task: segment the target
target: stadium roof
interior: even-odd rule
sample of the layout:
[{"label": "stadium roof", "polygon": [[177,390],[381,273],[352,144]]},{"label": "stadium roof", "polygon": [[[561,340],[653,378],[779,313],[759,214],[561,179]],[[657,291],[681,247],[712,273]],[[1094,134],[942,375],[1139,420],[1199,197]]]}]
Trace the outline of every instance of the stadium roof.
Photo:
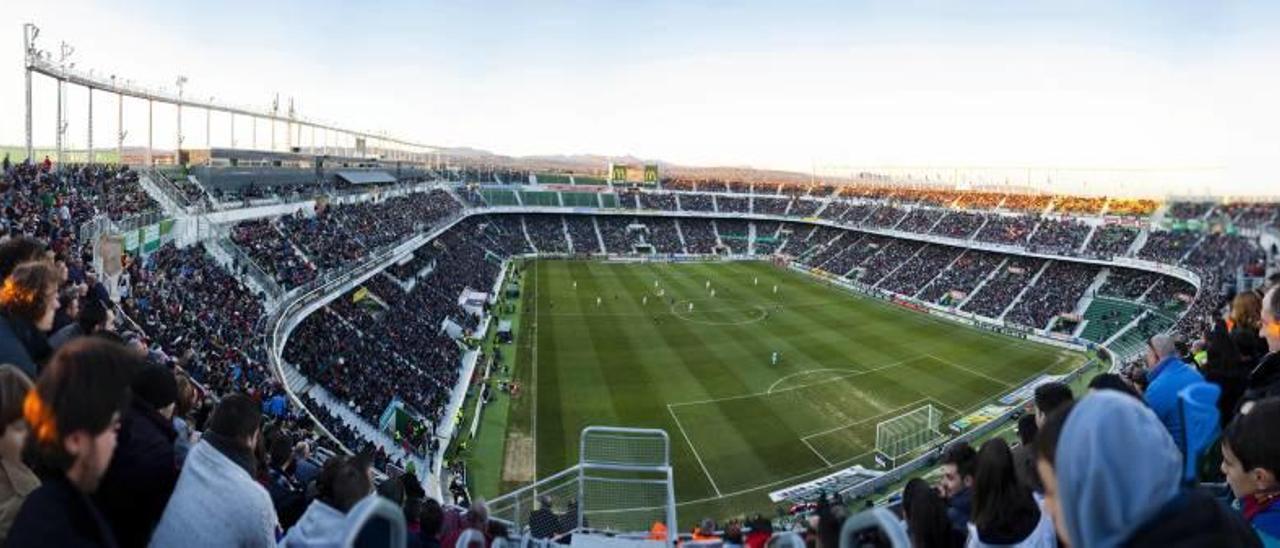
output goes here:
[{"label": "stadium roof", "polygon": [[338,177],[352,184],[373,184],[396,183],[396,178],[387,172],[379,170],[340,170],[335,173]]}]

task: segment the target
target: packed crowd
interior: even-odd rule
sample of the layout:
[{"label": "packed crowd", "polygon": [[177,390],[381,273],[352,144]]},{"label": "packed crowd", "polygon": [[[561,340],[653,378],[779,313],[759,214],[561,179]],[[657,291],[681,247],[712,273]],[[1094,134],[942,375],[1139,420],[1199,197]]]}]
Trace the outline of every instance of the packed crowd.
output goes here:
[{"label": "packed crowd", "polygon": [[[718,212],[730,213],[749,213],[751,209],[751,202],[747,198],[734,196],[718,195],[713,198]],[[687,210],[689,206],[685,204]]]},{"label": "packed crowd", "polygon": [[1030,235],[1037,225],[1037,218],[1029,215],[988,215],[986,224],[979,232],[976,237],[977,240],[994,243],[1010,245],[1025,245]]},{"label": "packed crowd", "polygon": [[962,310],[991,318],[1000,318],[1005,310],[1028,284],[1044,264],[1043,260],[1024,257],[1008,257],[1002,268],[998,271],[970,296],[968,302],[963,306]]},{"label": "packed crowd", "polygon": [[[758,214],[781,215],[785,214],[791,201],[784,198],[777,198],[755,197],[752,200],[752,211]],[[722,201],[721,206],[721,211],[725,211]]]},{"label": "packed crowd", "polygon": [[592,254],[601,252],[599,240],[592,216],[566,215],[564,219],[572,244],[573,251],[578,254]]},{"label": "packed crowd", "polygon": [[259,219],[239,222],[231,229],[231,240],[247,252],[250,258],[266,272],[274,277],[276,281],[286,287],[294,287],[305,284],[315,278],[316,271],[314,266],[293,250],[293,244],[286,239],[271,219]]},{"label": "packed crowd", "polygon": [[931,244],[927,244],[913,257],[904,263],[890,276],[883,279],[880,283],[881,288],[909,297],[913,297],[935,277],[947,271],[947,267],[964,251],[954,247]]},{"label": "packed crowd", "polygon": [[704,194],[682,194],[677,197],[681,211],[715,211],[715,203],[712,195]]},{"label": "packed crowd", "polygon": [[984,215],[960,211],[952,211],[943,217],[933,229],[932,233],[943,236],[961,239],[967,239],[982,227],[985,219]]},{"label": "packed crowd", "polygon": [[1099,268],[1092,265],[1059,261],[1054,261],[1044,272],[1007,316],[1008,321],[1037,329],[1045,328],[1049,320],[1060,314],[1068,314],[1074,311],[1078,302],[1098,274]]},{"label": "packed crowd", "polygon": [[1087,245],[1086,250],[1088,254],[1106,257],[1125,254],[1138,236],[1139,231],[1134,228],[1117,225],[1103,225],[1096,228]]},{"label": "packed crowd", "polygon": [[1028,248],[1036,251],[1056,254],[1071,255],[1076,252],[1089,234],[1090,226],[1082,222],[1071,219],[1060,219],[1042,218],[1039,224],[1031,236]]},{"label": "packed crowd", "polygon": [[685,248],[689,253],[700,254],[709,254],[714,253],[718,242],[714,228],[710,221],[702,219],[680,219],[676,222],[683,237]]}]

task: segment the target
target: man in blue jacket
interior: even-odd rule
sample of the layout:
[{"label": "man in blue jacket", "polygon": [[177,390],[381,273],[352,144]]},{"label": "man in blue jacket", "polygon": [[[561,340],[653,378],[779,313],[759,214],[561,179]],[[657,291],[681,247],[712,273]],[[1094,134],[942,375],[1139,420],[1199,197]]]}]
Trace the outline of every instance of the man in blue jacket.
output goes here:
[{"label": "man in blue jacket", "polygon": [[1173,438],[1180,451],[1186,454],[1184,426],[1179,406],[1178,395],[1180,391],[1190,385],[1204,382],[1203,376],[1194,368],[1184,362],[1178,357],[1176,347],[1172,338],[1166,334],[1158,334],[1148,340],[1146,358],[1148,384],[1144,398],[1148,406],[1152,409]]}]

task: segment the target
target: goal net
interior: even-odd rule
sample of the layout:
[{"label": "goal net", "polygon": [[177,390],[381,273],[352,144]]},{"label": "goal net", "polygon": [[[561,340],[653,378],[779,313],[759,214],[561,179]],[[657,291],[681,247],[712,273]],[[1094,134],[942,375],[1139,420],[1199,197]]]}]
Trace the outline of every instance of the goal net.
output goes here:
[{"label": "goal net", "polygon": [[944,436],[939,429],[942,415],[933,404],[928,404],[904,414],[876,423],[876,460],[879,465],[892,468],[902,459],[912,455]]}]

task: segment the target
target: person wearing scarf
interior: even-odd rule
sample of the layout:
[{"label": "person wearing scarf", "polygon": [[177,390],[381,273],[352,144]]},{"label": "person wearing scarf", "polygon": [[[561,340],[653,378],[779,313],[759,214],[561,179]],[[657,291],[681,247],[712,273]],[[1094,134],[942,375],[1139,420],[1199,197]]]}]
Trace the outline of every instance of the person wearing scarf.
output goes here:
[{"label": "person wearing scarf", "polygon": [[1233,493],[1237,499],[1234,504],[1267,547],[1280,547],[1280,482],[1276,479],[1280,471],[1280,436],[1276,436],[1274,428],[1280,419],[1280,398],[1271,398],[1244,405],[1240,414],[1228,426],[1222,438],[1223,462],[1221,468]]}]

